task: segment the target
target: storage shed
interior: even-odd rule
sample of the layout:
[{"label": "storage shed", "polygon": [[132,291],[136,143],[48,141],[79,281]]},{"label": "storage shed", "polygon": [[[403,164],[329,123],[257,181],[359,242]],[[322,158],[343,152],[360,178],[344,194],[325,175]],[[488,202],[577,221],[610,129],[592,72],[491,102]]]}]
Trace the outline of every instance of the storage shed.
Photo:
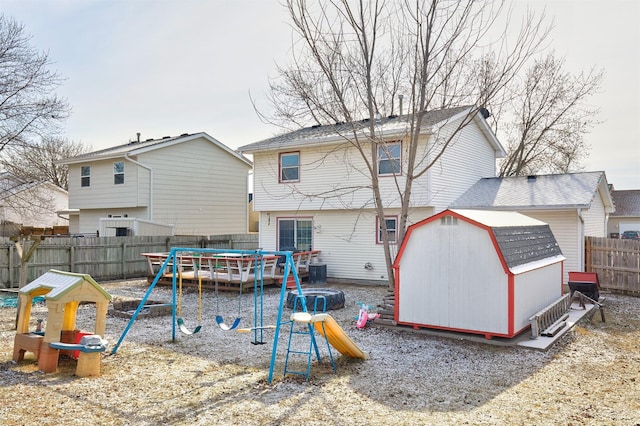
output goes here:
[{"label": "storage shed", "polygon": [[528,328],[530,317],[562,296],[563,288],[563,255],[548,225],[542,222],[515,212],[471,210],[446,210],[409,227],[393,266],[395,275],[395,319],[398,324],[463,332],[483,335],[487,338],[496,337],[513,337]]}]

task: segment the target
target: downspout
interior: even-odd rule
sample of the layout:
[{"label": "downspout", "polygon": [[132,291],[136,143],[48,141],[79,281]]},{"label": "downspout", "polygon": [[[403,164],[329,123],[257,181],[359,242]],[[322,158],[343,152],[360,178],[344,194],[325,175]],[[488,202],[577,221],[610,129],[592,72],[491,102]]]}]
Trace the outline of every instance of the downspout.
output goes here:
[{"label": "downspout", "polygon": [[585,243],[584,238],[585,240],[584,229],[584,223],[585,221],[583,215],[583,210],[580,208],[577,209],[577,214],[580,221],[579,222],[580,249],[580,259],[581,271],[586,270],[585,259]]},{"label": "downspout", "polygon": [[154,206],[153,199],[153,169],[149,166],[147,166],[129,157],[128,153],[124,153],[124,158],[128,161],[149,171],[149,203],[148,216],[148,220],[153,221],[153,204]]}]

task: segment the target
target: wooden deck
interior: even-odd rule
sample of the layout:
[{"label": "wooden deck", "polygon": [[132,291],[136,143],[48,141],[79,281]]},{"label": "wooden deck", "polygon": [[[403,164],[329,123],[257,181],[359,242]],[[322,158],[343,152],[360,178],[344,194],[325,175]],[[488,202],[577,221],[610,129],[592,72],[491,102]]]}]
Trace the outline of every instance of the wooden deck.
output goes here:
[{"label": "wooden deck", "polygon": [[[284,277],[282,268],[278,264],[279,256],[271,255],[257,257],[253,255],[244,255],[232,253],[222,253],[214,255],[201,256],[195,255],[178,255],[177,274],[176,278],[183,287],[196,287],[201,284],[203,289],[217,289],[223,291],[243,291],[253,289],[256,277],[256,271],[258,271],[258,281],[261,277],[264,286],[281,286]],[[298,275],[301,280],[309,276],[309,264],[317,261],[320,251],[297,252],[292,255]],[[147,259],[148,267],[148,283],[152,282],[167,259],[170,253],[141,253]],[[165,268],[161,277],[157,283],[159,285],[172,285],[173,277],[173,265],[171,261]]]}]

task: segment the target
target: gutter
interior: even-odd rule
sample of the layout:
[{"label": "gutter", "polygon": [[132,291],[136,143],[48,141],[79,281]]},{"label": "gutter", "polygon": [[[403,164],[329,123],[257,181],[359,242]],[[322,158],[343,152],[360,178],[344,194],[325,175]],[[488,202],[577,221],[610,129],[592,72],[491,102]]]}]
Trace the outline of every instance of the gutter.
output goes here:
[{"label": "gutter", "polygon": [[148,216],[148,220],[153,221],[153,204],[154,206],[153,199],[153,169],[150,167],[130,158],[128,152],[125,151],[124,158],[128,161],[149,171],[150,176],[149,177],[149,203]]}]

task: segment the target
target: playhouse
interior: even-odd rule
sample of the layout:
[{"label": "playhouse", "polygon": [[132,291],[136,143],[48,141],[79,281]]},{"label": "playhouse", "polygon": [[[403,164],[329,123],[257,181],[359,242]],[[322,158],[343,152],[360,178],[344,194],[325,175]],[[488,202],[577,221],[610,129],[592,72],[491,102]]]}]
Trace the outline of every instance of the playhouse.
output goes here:
[{"label": "playhouse", "polygon": [[497,337],[511,338],[528,328],[530,317],[563,295],[563,256],[553,234],[547,224],[515,212],[471,210],[446,210],[410,226],[393,265],[395,277],[395,319],[397,324],[485,335],[486,338]]},{"label": "playhouse", "polygon": [[[94,335],[104,336],[106,325],[106,316],[111,296],[95,281],[89,275],[51,270],[19,290],[19,311],[16,334],[14,344],[13,360],[17,362],[24,359],[25,351],[34,353],[40,370],[44,372],[56,372],[60,352],[78,359],[76,374],[81,377],[99,375],[100,367],[100,353],[106,349],[100,338]],[[45,321],[45,332],[29,332],[32,302],[36,296],[44,296],[48,312]],[[96,323],[93,331],[78,330],[76,324],[77,307],[84,302],[94,303],[96,307]]]}]

